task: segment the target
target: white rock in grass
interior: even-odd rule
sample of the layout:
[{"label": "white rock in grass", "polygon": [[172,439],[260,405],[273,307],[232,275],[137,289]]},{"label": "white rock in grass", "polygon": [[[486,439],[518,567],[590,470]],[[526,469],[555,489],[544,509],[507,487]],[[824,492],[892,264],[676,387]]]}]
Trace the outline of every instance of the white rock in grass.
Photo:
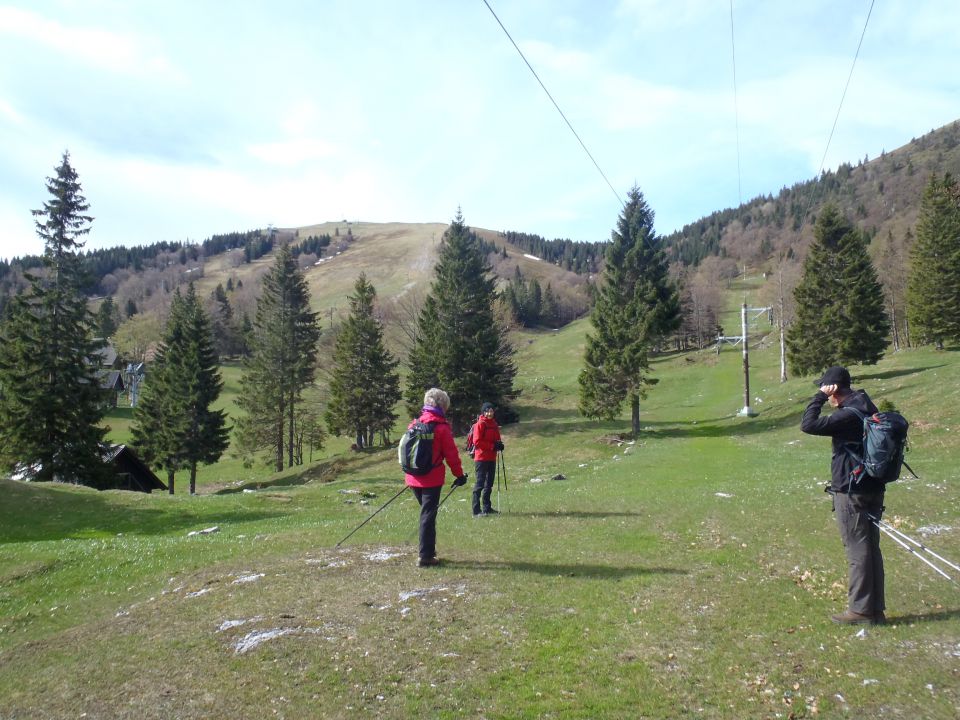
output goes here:
[{"label": "white rock in grass", "polygon": [[715,495],[716,497],[725,498],[732,498],[733,496],[734,495],[728,493],[722,492],[716,492]]}]

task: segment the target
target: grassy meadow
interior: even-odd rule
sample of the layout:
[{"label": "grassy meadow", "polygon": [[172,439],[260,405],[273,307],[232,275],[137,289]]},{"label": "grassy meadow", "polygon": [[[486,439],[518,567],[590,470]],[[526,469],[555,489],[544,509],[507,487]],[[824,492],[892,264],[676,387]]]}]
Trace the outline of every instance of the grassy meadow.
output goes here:
[{"label": "grassy meadow", "polygon": [[[743,404],[740,349],[666,354],[653,363],[659,382],[641,404],[641,437],[622,440],[630,422],[596,423],[576,414],[576,381],[587,324],[581,321],[560,331],[517,334],[521,422],[504,428],[506,483],[493,493],[502,516],[474,520],[469,511],[469,487],[452,492],[438,518],[439,568],[415,568],[417,505],[405,494],[338,548],[338,541],[402,488],[394,449],[348,454],[336,440],[318,463],[273,476],[230,460],[203,471],[200,495],[155,495],[0,482],[0,718],[874,718],[954,718],[960,715],[960,590],[884,537],[889,626],[865,629],[835,626],[828,618],[845,604],[846,566],[824,484],[829,474],[829,440],[801,435],[799,417],[814,389],[808,377],[781,383],[776,339],[752,342],[751,392],[756,418],[736,417]],[[960,363],[956,352],[924,349],[891,354],[877,366],[852,368],[856,381],[878,402],[889,398],[912,422],[910,463],[923,479],[903,479],[888,490],[886,519],[956,563],[960,557],[960,494],[954,481],[960,421]],[[227,404],[236,390],[237,370],[226,368]],[[116,438],[128,431],[118,417],[111,421]]]}]

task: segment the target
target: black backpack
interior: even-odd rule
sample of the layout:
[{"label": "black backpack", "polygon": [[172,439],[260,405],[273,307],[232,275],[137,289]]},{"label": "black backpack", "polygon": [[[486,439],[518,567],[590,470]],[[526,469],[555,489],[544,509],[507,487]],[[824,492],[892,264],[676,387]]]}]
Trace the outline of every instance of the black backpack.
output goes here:
[{"label": "black backpack", "polygon": [[404,473],[415,476],[424,476],[442,463],[434,463],[434,453],[433,446],[435,423],[423,423],[418,420],[411,425],[400,439],[398,450],[399,462]]},{"label": "black backpack", "polygon": [[479,421],[472,424],[467,435],[465,450],[472,459],[475,456],[476,448],[474,441],[474,433]]},{"label": "black backpack", "polygon": [[862,457],[847,446],[846,451],[858,464],[851,474],[850,483],[860,482],[864,474],[884,483],[897,481],[904,466],[916,477],[912,469],[904,460],[904,454],[907,448],[907,434],[909,423],[900,413],[893,411],[883,412],[867,415],[852,407],[847,407],[863,421],[863,436],[862,443],[854,443],[862,448]]}]

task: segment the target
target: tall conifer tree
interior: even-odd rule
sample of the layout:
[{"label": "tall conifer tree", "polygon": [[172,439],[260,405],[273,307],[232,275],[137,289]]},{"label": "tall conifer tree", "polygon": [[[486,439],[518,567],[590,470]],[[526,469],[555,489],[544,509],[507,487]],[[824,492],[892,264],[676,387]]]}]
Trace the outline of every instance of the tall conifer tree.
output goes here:
[{"label": "tall conifer tree", "polygon": [[229,445],[229,432],[224,411],[210,409],[223,388],[210,322],[191,283],[185,296],[175,292],[163,344],[147,378],[141,400],[134,413],[135,422],[132,430],[136,446],[150,463],[167,471],[169,493],[174,493],[174,473],[181,468],[190,472],[190,494],[195,494],[197,465],[216,462]]},{"label": "tall conifer tree", "polygon": [[45,244],[42,272],[26,276],[31,284],[28,291],[12,300],[2,331],[0,346],[0,450],[7,466],[22,464],[36,480],[53,480],[96,485],[104,478],[103,445],[105,429],[100,427],[105,403],[98,381],[98,345],[93,339],[93,319],[82,291],[85,278],[80,252],[92,222],[77,174],[65,152],[54,177],[47,178],[48,199],[41,210],[34,210],[36,231]]},{"label": "tall conifer tree", "polygon": [[330,432],[336,434],[352,433],[359,448],[372,446],[377,432],[388,433],[397,416],[393,409],[401,396],[399,377],[396,369],[399,363],[384,346],[382,325],[374,315],[376,291],[362,272],[354,285],[354,293],[349,299],[351,310],[350,315],[338,331],[333,358],[333,376],[330,386],[330,401],[325,417]]},{"label": "tall conifer tree", "polygon": [[408,411],[414,416],[419,415],[424,390],[434,386],[443,388],[451,397],[450,419],[455,432],[466,429],[482,403],[487,400],[500,407],[502,418],[511,418],[509,403],[517,395],[512,383],[516,373],[513,349],[507,339],[506,331],[493,313],[496,294],[494,281],[477,237],[464,222],[460,210],[444,234],[430,292],[419,315],[414,346],[409,358],[410,370],[405,398]]},{"label": "tall conifer tree", "polygon": [[186,311],[182,297],[178,289],[174,293],[162,341],[150,365],[141,390],[131,429],[133,444],[144,461],[151,466],[165,470],[168,494],[175,494],[175,474],[185,466],[179,440],[186,431],[186,414],[182,412],[180,400],[180,383],[174,358],[178,348],[185,344]]},{"label": "tall conifer tree", "polygon": [[590,319],[593,331],[587,335],[584,364],[578,379],[580,386],[579,412],[588,417],[612,419],[619,415],[624,402],[628,401],[631,411],[631,425],[634,435],[639,433],[639,405],[649,386],[658,381],[650,376],[649,353],[665,336],[679,327],[681,318],[678,291],[669,276],[667,259],[653,225],[654,215],[638,187],[633,187],[630,191],[605,257],[604,275]]},{"label": "tall conifer tree", "polygon": [[885,311],[883,290],[868,254],[865,237],[832,204],[822,209],[814,227],[814,240],[805,259],[803,277],[794,292],[796,306],[795,318],[786,334],[787,356],[792,371],[799,375],[811,374],[831,366],[859,363],[874,364],[882,357],[887,346],[890,323]]},{"label": "tall conifer tree", "polygon": [[310,310],[309,290],[288,245],[284,243],[277,252],[275,263],[264,279],[250,339],[250,354],[245,360],[238,405],[247,414],[237,420],[240,444],[251,452],[268,450],[277,471],[283,470],[285,450],[289,466],[293,466],[296,456],[295,421],[303,390],[314,381],[317,346],[320,330],[316,314]]},{"label": "tall conifer tree", "polygon": [[931,342],[941,349],[945,340],[960,341],[960,186],[948,173],[941,178],[933,175],[924,191],[916,227],[916,239],[910,253],[910,271],[907,290],[907,311],[912,336],[922,342]]}]

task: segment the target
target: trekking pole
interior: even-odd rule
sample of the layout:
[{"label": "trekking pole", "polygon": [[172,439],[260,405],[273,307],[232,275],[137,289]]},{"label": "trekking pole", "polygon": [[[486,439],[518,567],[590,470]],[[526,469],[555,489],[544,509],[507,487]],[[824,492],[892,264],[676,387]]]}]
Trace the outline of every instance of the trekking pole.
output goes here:
[{"label": "trekking pole", "polygon": [[503,476],[504,490],[507,491],[507,474],[504,460],[503,456],[503,452],[501,449],[500,454],[500,464],[503,472]]},{"label": "trekking pole", "polygon": [[[911,553],[928,565],[939,575],[941,575],[954,584],[958,583],[940,568],[915,550],[897,536],[900,531],[882,521],[878,521],[871,515],[868,516],[879,529],[888,537],[909,553]],[[907,538],[909,541],[913,538]]]},{"label": "trekking pole", "polygon": [[928,554],[934,557],[948,567],[952,568],[960,573],[960,565],[956,565],[948,560],[944,557],[936,553],[918,540],[915,540],[905,533],[899,530],[885,520],[878,520],[870,514],[870,519],[873,520],[874,524],[882,530],[887,528],[889,536],[891,532],[895,533],[911,544],[916,546]]},{"label": "trekking pole", "polygon": [[351,536],[371,520],[379,513],[383,510],[407,490],[406,484],[398,493],[372,514],[346,536],[336,543],[335,547],[338,547]]}]

